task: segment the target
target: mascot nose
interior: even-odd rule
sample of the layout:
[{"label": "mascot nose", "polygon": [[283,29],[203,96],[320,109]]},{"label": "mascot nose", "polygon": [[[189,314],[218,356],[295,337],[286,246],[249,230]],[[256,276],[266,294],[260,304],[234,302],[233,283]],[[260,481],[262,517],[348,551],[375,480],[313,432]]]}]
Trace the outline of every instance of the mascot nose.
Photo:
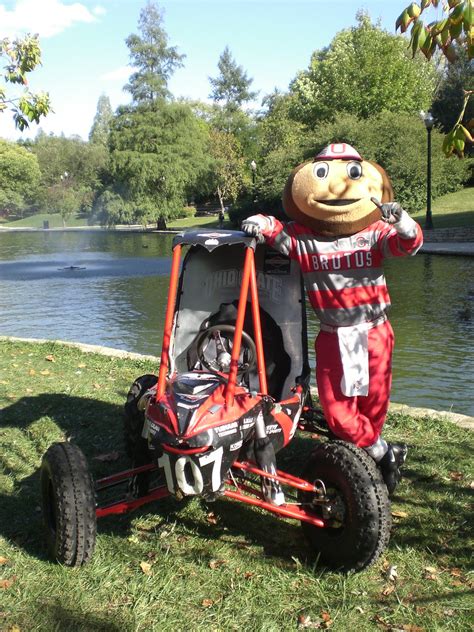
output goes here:
[{"label": "mascot nose", "polygon": [[340,196],[345,193],[348,187],[348,184],[346,179],[342,177],[335,177],[331,179],[329,188],[331,192],[336,196]]}]

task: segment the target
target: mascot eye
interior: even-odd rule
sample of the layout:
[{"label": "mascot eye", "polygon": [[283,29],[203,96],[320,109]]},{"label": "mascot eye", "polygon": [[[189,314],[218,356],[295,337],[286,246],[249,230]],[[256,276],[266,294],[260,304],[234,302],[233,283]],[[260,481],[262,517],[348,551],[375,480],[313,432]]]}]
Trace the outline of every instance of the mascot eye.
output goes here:
[{"label": "mascot eye", "polygon": [[318,162],[314,164],[313,169],[313,173],[316,178],[320,179],[324,179],[327,177],[329,169],[329,165],[327,163],[323,162]]},{"label": "mascot eye", "polygon": [[352,179],[356,180],[360,178],[362,175],[362,167],[360,163],[358,162],[350,162],[347,166],[347,170],[348,176]]}]

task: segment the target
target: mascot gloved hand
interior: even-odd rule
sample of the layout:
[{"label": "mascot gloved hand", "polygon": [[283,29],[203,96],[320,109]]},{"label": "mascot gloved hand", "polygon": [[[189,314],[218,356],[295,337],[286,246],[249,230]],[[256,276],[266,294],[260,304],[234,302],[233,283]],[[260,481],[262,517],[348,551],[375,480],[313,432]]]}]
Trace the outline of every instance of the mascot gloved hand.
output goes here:
[{"label": "mascot gloved hand", "polygon": [[402,444],[388,444],[380,437],[388,408],[391,383],[391,362],[394,338],[387,316],[390,300],[383,272],[384,258],[414,255],[422,244],[422,230],[393,199],[393,191],[389,177],[380,165],[363,159],[355,149],[346,143],[334,143],[323,149],[315,158],[296,167],[288,179],[283,194],[283,206],[291,221],[284,224],[273,216],[254,215],[243,222],[242,229],[298,262],[301,268],[310,302],[320,322],[320,330],[316,342],[316,376],[320,401],[328,424],[333,434],[366,450],[380,466],[389,492],[393,492],[400,478],[400,467],[406,458],[406,447]]}]

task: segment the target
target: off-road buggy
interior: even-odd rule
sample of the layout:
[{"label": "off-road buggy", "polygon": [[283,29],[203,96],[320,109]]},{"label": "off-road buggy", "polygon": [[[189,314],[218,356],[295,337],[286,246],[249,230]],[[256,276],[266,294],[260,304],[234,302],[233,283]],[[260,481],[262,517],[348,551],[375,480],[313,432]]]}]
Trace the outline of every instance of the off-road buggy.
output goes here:
[{"label": "off-road buggy", "polygon": [[[296,263],[238,231],[191,231],[175,236],[159,374],[140,376],[131,387],[125,406],[125,445],[132,462],[132,468],[93,482],[81,450],[69,442],[52,444],[44,456],[41,471],[43,509],[49,548],[56,560],[75,567],[89,561],[94,550],[97,518],[123,513],[170,495],[180,498],[198,496],[208,501],[223,497],[257,506],[281,518],[300,520],[306,540],[325,566],[345,570],[361,570],[376,560],[387,545],[390,532],[390,506],[387,491],[375,462],[362,449],[330,437],[318,421],[318,411],[312,407],[309,391],[310,371],[308,360],[304,286]],[[291,441],[297,429],[319,437],[300,477],[275,469],[275,454]],[[128,480],[128,492],[121,499],[102,500],[107,491]],[[188,250],[181,262],[183,246]]]}]

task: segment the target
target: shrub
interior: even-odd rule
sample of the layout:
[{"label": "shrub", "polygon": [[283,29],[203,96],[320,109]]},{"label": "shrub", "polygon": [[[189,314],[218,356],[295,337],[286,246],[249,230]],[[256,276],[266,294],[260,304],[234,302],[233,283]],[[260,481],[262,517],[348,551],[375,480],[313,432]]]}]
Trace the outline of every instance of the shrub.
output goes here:
[{"label": "shrub", "polygon": [[185,206],[177,213],[176,218],[177,219],[191,218],[195,216],[196,214],[196,210],[195,206]]}]

